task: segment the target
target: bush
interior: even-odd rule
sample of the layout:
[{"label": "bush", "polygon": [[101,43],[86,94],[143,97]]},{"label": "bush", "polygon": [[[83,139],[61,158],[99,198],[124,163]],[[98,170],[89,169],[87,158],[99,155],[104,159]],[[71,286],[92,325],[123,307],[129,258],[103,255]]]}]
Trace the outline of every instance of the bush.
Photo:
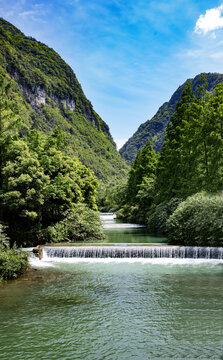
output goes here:
[{"label": "bush", "polygon": [[188,198],[178,206],[167,222],[168,238],[169,243],[181,245],[204,246],[223,246],[223,199],[222,195],[213,195],[202,193],[198,193]]},{"label": "bush", "polygon": [[59,242],[68,240],[73,242],[82,241],[97,241],[104,240],[105,238],[100,218],[98,213],[90,209],[84,204],[78,204],[71,210],[67,211],[65,219],[59,222],[53,226],[49,226],[46,231],[46,241],[53,242]]},{"label": "bush", "polygon": [[3,280],[8,280],[16,278],[20,275],[27,269],[28,263],[28,258],[27,254],[19,250],[15,247],[14,246],[11,250],[9,247],[9,239],[5,233],[4,231],[5,229],[1,223],[0,226],[0,282]]},{"label": "bush", "polygon": [[163,202],[156,206],[155,210],[149,217],[146,223],[147,223],[147,227],[150,232],[153,233],[161,234],[166,235],[167,233],[167,228],[166,224],[168,219],[176,209],[178,206],[182,201],[182,199],[177,198],[173,198],[168,202]]},{"label": "bush", "polygon": [[28,264],[28,258],[27,254],[15,248],[11,248],[13,249],[8,249],[4,251],[0,251],[0,282],[3,280],[8,280],[17,278],[17,277],[23,273],[24,273],[27,268]]},{"label": "bush", "polygon": [[61,222],[59,222],[54,225],[50,226],[49,226],[44,230],[42,232],[44,239],[44,243],[47,242],[51,243],[53,242],[57,243],[62,242],[67,240],[67,229],[63,223]]}]

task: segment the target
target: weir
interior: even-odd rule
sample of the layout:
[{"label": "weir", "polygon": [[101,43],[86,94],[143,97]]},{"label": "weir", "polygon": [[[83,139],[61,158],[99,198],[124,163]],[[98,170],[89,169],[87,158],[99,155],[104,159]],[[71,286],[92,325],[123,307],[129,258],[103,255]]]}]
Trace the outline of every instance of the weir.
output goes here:
[{"label": "weir", "polygon": [[43,259],[52,258],[171,258],[194,259],[216,259],[223,260],[223,247],[207,247],[173,246],[78,246],[50,247],[46,246],[43,250]]}]

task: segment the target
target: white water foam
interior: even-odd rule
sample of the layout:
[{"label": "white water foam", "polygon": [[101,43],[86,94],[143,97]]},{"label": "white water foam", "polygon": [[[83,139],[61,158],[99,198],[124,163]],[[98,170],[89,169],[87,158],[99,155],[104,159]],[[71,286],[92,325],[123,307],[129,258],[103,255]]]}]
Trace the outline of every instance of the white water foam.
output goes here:
[{"label": "white water foam", "polygon": [[116,214],[114,213],[100,213],[100,217],[102,221],[111,221],[115,219],[116,218]]},{"label": "white water foam", "polygon": [[160,265],[171,266],[178,265],[183,266],[187,265],[189,266],[194,265],[198,266],[206,264],[210,266],[220,265],[219,264],[223,265],[223,259],[201,259],[179,258],[86,258],[70,257],[66,258],[54,257],[48,257],[46,253],[47,252],[43,252],[43,257],[41,261],[37,262],[38,266],[43,267],[53,266],[57,263],[66,263],[70,264],[87,263],[92,264],[96,263],[109,264],[121,264],[125,263],[130,264],[138,263],[144,265]]},{"label": "white water foam", "polygon": [[29,263],[31,267],[36,268],[41,268],[50,267],[54,266],[54,265],[49,257],[49,261],[45,260],[47,259],[41,260],[37,257],[31,252],[30,251],[29,259]]},{"label": "white water foam", "polygon": [[104,229],[110,229],[114,230],[123,229],[128,229],[146,227],[143,225],[126,223],[116,223],[115,218],[116,220],[116,214],[114,213],[101,213],[100,216],[103,226]]}]

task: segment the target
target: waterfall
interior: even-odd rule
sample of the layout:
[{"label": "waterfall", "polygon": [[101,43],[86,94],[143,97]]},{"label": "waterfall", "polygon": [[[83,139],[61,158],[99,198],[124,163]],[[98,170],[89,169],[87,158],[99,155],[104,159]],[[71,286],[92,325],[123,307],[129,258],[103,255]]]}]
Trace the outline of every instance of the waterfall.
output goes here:
[{"label": "waterfall", "polygon": [[52,258],[171,258],[194,259],[216,259],[223,260],[223,247],[202,247],[180,246],[66,246],[62,247],[58,246],[50,247],[46,246],[43,250],[43,259]]}]

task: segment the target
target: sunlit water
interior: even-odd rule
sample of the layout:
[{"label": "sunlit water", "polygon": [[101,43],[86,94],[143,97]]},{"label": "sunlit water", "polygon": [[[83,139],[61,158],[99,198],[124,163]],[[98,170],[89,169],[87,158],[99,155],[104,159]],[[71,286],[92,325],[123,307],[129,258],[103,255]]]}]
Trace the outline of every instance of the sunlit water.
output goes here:
[{"label": "sunlit water", "polygon": [[40,260],[32,259],[33,270],[21,279],[0,287],[0,360],[60,360],[85,359],[90,360],[155,359],[222,359],[223,353],[223,260],[165,259],[92,259],[64,258],[50,259]]}]

